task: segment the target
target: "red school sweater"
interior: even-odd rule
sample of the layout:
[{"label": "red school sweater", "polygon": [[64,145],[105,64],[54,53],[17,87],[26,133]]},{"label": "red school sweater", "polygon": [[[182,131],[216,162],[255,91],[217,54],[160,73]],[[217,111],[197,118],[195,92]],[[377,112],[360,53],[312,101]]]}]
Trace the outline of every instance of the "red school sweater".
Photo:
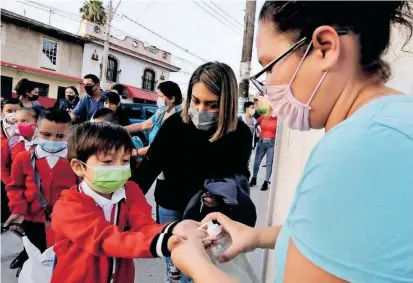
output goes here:
[{"label": "red school sweater", "polygon": [[[38,191],[33,168],[31,161],[31,151],[25,151],[19,153],[13,161],[10,183],[6,187],[7,195],[9,199],[9,206],[12,213],[25,215],[25,220],[45,223],[45,214],[40,204]],[[59,199],[60,195],[63,190],[69,189],[77,184],[77,178],[75,174],[72,170],[69,161],[65,158],[60,158],[52,169],[50,167],[45,157],[43,158],[36,158],[36,170],[40,179],[40,184],[42,192],[46,200],[47,206],[47,210],[51,212],[55,203]]]},{"label": "red school sweater", "polygon": [[54,250],[56,254],[57,262],[53,272],[51,283],[69,283],[82,282],[86,283],[109,282],[112,278],[114,283],[133,283],[135,275],[133,258],[148,258],[160,256],[170,256],[167,247],[167,242],[176,223],[171,223],[163,225],[156,224],[151,215],[151,208],[137,184],[128,181],[125,186],[126,199],[122,199],[112,210],[112,221],[117,214],[116,224],[105,220],[103,209],[97,205],[93,198],[81,192],[81,186],[62,192],[62,196],[55,205],[52,217],[51,226],[55,233],[56,244]]},{"label": "red school sweater", "polygon": [[[11,172],[12,162],[20,152],[22,152],[26,151],[24,141],[21,141],[15,144],[13,148],[10,150],[9,144],[10,138],[9,140],[5,139],[1,141],[1,149],[0,147],[1,153],[0,167],[1,173],[1,181],[6,185],[10,184],[11,178]],[[19,137],[14,135],[11,139],[16,139]]]}]

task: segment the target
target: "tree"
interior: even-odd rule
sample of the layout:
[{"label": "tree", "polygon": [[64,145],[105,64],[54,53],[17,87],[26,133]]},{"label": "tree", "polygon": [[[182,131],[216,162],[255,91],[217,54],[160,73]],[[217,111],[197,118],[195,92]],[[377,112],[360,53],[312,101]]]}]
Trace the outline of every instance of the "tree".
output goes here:
[{"label": "tree", "polygon": [[106,17],[107,17],[105,9],[103,6],[103,2],[100,0],[86,0],[83,5],[80,9],[81,16],[83,20],[87,20],[101,25],[105,25],[106,23]]}]

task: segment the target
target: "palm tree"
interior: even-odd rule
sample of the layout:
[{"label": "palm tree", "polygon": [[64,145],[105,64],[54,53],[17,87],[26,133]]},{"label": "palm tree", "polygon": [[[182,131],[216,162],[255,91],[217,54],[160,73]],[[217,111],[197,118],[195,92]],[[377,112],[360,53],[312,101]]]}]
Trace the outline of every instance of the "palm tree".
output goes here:
[{"label": "palm tree", "polygon": [[101,25],[105,25],[106,21],[106,17],[107,17],[105,9],[103,6],[103,2],[100,0],[85,0],[84,4],[83,5],[80,9],[81,16],[83,20],[87,20]]}]

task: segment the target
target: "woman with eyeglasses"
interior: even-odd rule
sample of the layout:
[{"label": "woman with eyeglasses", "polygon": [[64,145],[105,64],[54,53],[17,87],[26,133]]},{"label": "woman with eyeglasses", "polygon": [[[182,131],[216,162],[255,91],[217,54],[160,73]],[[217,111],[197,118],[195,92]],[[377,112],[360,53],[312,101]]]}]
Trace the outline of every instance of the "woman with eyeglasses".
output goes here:
[{"label": "woman with eyeglasses", "polygon": [[[412,32],[412,11],[408,1],[359,1],[355,2],[311,1],[295,2],[267,1],[261,10],[256,44],[259,59],[264,69],[251,79],[269,99],[277,117],[287,122],[291,128],[303,131],[325,128],[326,134],[313,149],[296,190],[295,197],[284,225],[261,229],[252,229],[218,214],[211,215],[205,220],[216,219],[232,237],[233,244],[220,258],[224,261],[230,260],[238,254],[258,248],[274,248],[276,282],[293,283],[334,283],[357,282],[392,283],[413,282],[413,97],[384,85],[391,73],[390,66],[381,58],[388,47],[393,24],[410,39]],[[182,242],[171,252],[174,264],[198,283],[209,282],[211,277],[215,283],[235,282],[213,266],[200,242],[192,238]],[[259,76],[265,74],[266,85],[258,83]]]},{"label": "woman with eyeglasses", "polygon": [[[187,98],[182,113],[173,114],[161,126],[146,155],[137,170],[137,182],[142,190],[146,194],[157,177],[163,171],[162,178],[158,178],[155,190],[155,200],[157,204],[157,219],[159,223],[182,220],[183,214],[192,197],[202,189],[206,180],[231,177],[235,175],[249,177],[248,161],[252,148],[252,135],[248,127],[237,119],[238,91],[236,78],[232,69],[224,63],[214,62],[209,62],[197,68],[190,79]],[[170,260],[167,260],[168,282],[178,279],[180,275]],[[182,276],[179,282],[192,282],[186,276]]]}]

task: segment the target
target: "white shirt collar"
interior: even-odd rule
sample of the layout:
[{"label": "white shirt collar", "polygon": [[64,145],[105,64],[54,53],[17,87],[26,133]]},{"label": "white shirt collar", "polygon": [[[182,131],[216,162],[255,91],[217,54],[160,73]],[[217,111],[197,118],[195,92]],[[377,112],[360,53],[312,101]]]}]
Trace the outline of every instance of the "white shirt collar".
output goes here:
[{"label": "white shirt collar", "polygon": [[112,205],[116,204],[121,201],[119,200],[126,199],[126,195],[124,187],[122,187],[116,191],[112,194],[112,198],[109,200],[98,194],[90,188],[86,181],[82,181],[80,185],[83,192],[84,193],[94,199],[97,204],[101,207],[105,206],[106,205]]},{"label": "white shirt collar", "polygon": [[38,144],[35,149],[37,155],[39,159],[41,158],[53,156],[57,156],[61,158],[67,158],[67,154],[68,152],[67,148],[64,149],[58,152],[54,153],[51,153],[44,151]]},{"label": "white shirt collar", "polygon": [[32,147],[31,146],[35,144],[36,143],[36,139],[34,137],[30,142],[25,139],[24,137],[20,136],[19,142],[24,141],[25,149],[28,150]]},{"label": "white shirt collar", "polygon": [[3,127],[6,128],[12,127],[16,125],[12,124],[10,124],[5,120],[7,119],[3,119],[2,121],[3,123]]}]

